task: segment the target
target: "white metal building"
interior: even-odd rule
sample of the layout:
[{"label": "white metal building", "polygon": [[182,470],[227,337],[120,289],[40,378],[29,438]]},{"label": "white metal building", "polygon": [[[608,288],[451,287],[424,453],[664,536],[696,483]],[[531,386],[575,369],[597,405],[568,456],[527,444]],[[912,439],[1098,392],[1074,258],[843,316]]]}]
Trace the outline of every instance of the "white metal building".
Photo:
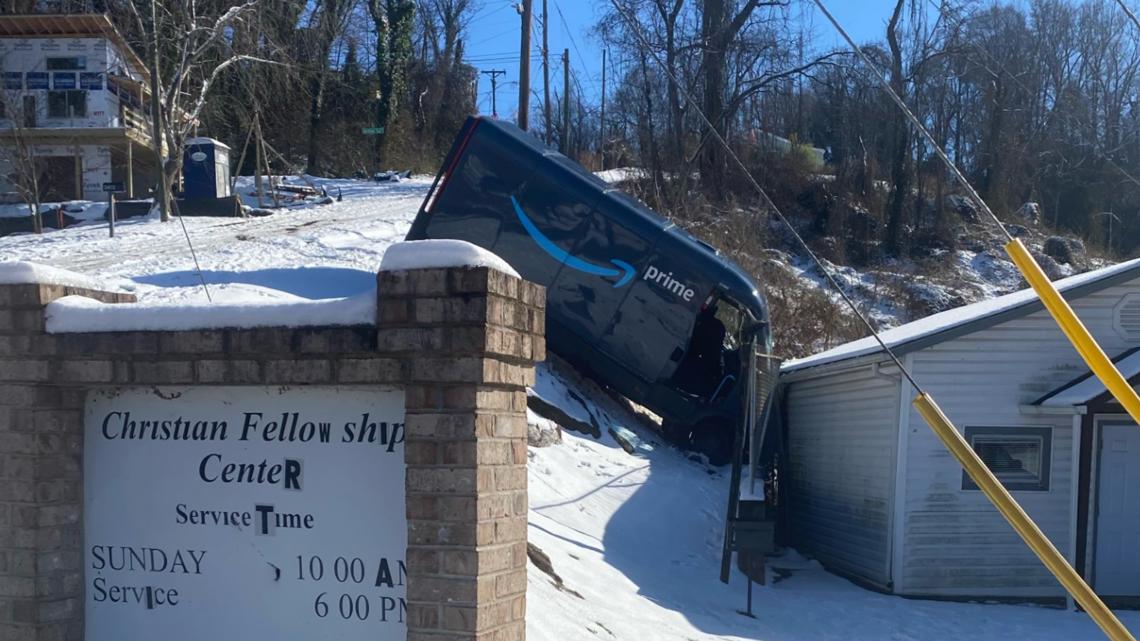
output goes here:
[{"label": "white metal building", "polygon": [[[915,392],[872,339],[863,339],[783,366],[782,375],[785,438],[788,449],[784,477],[793,544],[834,571],[883,590],[904,595],[946,597],[1028,598],[1064,597],[1064,591],[971,482],[911,405]],[[1140,537],[1140,429],[1128,419],[1086,367],[1031,291],[1026,290],[942,313],[887,331],[882,336],[1052,541],[1103,596],[1140,598],[1140,555],[1130,551]],[[1062,280],[1056,283],[1084,323],[1133,384],[1140,382],[1140,259]]]}]

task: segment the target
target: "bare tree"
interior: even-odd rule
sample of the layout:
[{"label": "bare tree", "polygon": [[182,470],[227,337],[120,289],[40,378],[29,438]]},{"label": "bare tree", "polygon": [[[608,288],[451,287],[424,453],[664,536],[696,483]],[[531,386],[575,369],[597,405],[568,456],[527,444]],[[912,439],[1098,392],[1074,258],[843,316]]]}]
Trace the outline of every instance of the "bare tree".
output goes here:
[{"label": "bare tree", "polygon": [[377,102],[376,126],[383,130],[377,145],[377,168],[383,163],[393,115],[397,114],[401,104],[400,100],[406,90],[408,65],[412,55],[412,33],[415,14],[415,3],[411,0],[368,0],[368,7],[375,27],[376,37],[376,67],[380,96]]},{"label": "bare tree", "polygon": [[308,30],[310,37],[306,39],[311,55],[308,61],[310,72],[310,102],[307,165],[310,173],[320,172],[320,157],[319,134],[323,119],[326,88],[329,76],[330,57],[334,42],[344,34],[348,21],[356,4],[355,0],[321,0],[314,3]]},{"label": "bare tree", "polygon": [[[910,151],[909,124],[900,113],[892,121],[890,158],[891,168],[892,191],[887,214],[886,249],[889,254],[896,255],[901,251],[902,214],[909,189],[909,174],[907,165]],[[902,52],[899,35],[901,15],[907,0],[896,0],[896,4],[887,26],[887,39],[890,52],[890,84],[893,91],[905,100],[906,92]]]},{"label": "bare tree", "polygon": [[[758,7],[787,6],[787,1],[771,0],[746,0],[735,13],[730,13],[729,0],[703,0],[701,26],[702,72],[704,77],[703,110],[719,135],[723,137],[728,129],[725,117],[726,87],[730,46]],[[727,165],[725,153],[721,146],[714,143],[704,145],[701,156],[701,179],[712,191],[720,191]]]},{"label": "bare tree", "polygon": [[[232,34],[258,16],[259,0],[247,0],[220,13],[209,12],[213,5],[194,0],[160,3],[156,0],[124,0],[137,28],[147,46],[146,58],[151,74],[153,142],[159,162],[160,183],[158,195],[162,221],[170,220],[172,186],[181,170],[185,140],[198,128],[200,116],[216,83],[230,68],[240,64],[281,63],[273,58],[279,54],[276,43],[266,37],[251,40],[231,38]],[[253,43],[247,52],[235,47],[242,43]]]},{"label": "bare tree", "polygon": [[0,94],[0,106],[7,120],[6,137],[11,144],[5,145],[3,156],[9,166],[5,176],[16,190],[28,208],[33,231],[38,234],[43,232],[43,220],[41,214],[39,172],[40,168],[27,135],[22,92],[16,91],[5,91]]}]

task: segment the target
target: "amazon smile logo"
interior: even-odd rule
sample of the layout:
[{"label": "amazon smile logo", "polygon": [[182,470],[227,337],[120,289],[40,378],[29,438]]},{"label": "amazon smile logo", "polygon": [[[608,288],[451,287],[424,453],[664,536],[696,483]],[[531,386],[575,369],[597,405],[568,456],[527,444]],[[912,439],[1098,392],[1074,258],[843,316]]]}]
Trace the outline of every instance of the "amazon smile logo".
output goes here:
[{"label": "amazon smile logo", "polygon": [[559,247],[551,240],[543,234],[524,212],[516,198],[512,194],[510,198],[517,217],[537,245],[557,261],[575,270],[606,278],[618,278],[612,287],[617,288],[627,285],[636,274],[636,269],[628,263],[619,259],[611,258],[610,262],[617,268],[592,263],[574,256]]}]

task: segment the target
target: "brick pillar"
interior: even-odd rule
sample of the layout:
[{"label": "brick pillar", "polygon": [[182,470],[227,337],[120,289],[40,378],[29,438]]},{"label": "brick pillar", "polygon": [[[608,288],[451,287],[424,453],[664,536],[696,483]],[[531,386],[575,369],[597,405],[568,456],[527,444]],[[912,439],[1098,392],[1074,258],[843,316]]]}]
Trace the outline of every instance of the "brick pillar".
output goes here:
[{"label": "brick pillar", "polygon": [[58,386],[58,364],[50,362],[55,350],[54,338],[44,332],[44,307],[53,300],[74,293],[107,302],[130,302],[134,296],[66,287],[35,284],[0,285],[0,638],[9,641],[63,641],[83,638],[82,468],[84,390]]},{"label": "brick pillar", "polygon": [[545,358],[544,325],[545,292],[541,287],[487,268],[452,268],[380,273],[379,281],[378,344],[380,351],[405,355],[410,380],[406,389],[406,438],[408,543],[407,556],[408,641],[525,640],[527,505],[525,386],[534,383],[534,362]]}]

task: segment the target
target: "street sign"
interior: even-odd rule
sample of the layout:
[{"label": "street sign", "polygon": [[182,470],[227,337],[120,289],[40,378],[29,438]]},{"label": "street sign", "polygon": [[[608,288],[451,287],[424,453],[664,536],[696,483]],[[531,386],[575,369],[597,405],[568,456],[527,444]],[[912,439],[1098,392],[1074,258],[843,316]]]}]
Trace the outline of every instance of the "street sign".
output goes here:
[{"label": "street sign", "polygon": [[385,132],[385,127],[366,127],[362,129],[362,133],[366,135],[379,135]]},{"label": "street sign", "polygon": [[107,193],[120,192],[125,191],[124,183],[120,181],[121,182],[102,182],[102,191]]}]

